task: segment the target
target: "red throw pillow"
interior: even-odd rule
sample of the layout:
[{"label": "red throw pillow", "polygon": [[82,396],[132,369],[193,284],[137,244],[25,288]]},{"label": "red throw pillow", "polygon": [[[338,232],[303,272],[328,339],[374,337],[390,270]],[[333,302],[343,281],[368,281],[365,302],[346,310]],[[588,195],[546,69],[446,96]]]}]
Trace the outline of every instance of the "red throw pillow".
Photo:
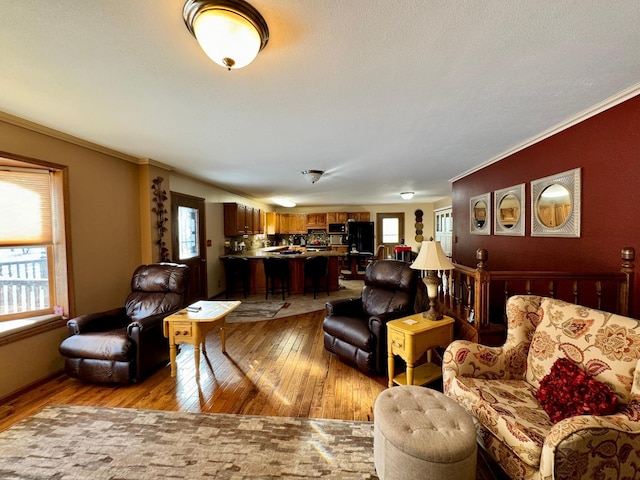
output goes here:
[{"label": "red throw pillow", "polygon": [[590,376],[574,362],[566,358],[560,358],[554,363],[549,374],[542,379],[536,397],[554,424],[568,417],[580,415],[604,415],[613,413],[616,408],[617,398],[612,390],[605,384]]}]

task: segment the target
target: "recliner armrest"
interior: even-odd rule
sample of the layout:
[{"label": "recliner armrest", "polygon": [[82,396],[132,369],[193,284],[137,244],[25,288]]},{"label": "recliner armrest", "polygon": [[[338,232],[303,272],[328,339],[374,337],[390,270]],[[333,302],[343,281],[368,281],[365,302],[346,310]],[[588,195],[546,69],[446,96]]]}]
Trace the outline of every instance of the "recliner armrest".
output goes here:
[{"label": "recliner armrest", "polygon": [[326,308],[327,316],[336,316],[359,317],[364,315],[361,298],[358,297],[354,298],[347,298],[332,300],[326,302]]},{"label": "recliner armrest", "polygon": [[136,337],[140,332],[153,328],[158,327],[162,328],[164,318],[172,314],[179,309],[176,309],[165,312],[163,312],[146,317],[130,323],[127,327],[127,331],[128,335],[132,337]]},{"label": "recliner armrest", "polygon": [[128,319],[124,306],[107,311],[87,314],[71,319],[67,321],[67,327],[70,335],[74,335],[86,332],[101,331],[116,328],[124,327],[128,323]]},{"label": "recliner armrest", "polygon": [[404,311],[397,311],[393,312],[388,312],[377,315],[374,315],[369,318],[369,328],[372,332],[377,333],[382,327],[386,326],[386,323],[392,320],[404,317],[410,314],[410,312]]}]

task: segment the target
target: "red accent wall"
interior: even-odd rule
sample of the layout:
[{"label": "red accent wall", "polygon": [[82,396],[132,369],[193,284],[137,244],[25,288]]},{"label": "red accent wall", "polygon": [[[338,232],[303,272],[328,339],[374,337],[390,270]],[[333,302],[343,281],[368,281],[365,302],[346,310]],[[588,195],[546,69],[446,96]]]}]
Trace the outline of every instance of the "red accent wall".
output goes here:
[{"label": "red accent wall", "polygon": [[[453,183],[454,236],[458,237],[452,252],[456,262],[472,266],[476,265],[475,252],[481,246],[489,251],[488,266],[490,270],[542,270],[591,272],[618,271],[621,265],[620,250],[624,247],[633,247],[640,258],[640,96],[637,96]],[[581,220],[581,238],[568,238],[531,237],[531,210],[530,181],[579,167],[582,171]],[[488,236],[472,235],[469,230],[469,197],[495,191],[525,182],[525,237],[492,235]],[[640,318],[640,285],[636,275],[633,302],[634,317]]]}]

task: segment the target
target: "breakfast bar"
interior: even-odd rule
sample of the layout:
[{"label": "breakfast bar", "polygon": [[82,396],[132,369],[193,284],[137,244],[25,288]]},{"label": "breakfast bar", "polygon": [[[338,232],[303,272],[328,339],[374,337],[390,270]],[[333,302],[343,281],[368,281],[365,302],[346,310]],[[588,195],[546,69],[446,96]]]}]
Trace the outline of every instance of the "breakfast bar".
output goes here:
[{"label": "breakfast bar", "polygon": [[271,257],[283,258],[290,262],[289,266],[290,276],[290,294],[303,294],[305,285],[304,264],[305,259],[314,256],[324,256],[328,258],[328,277],[329,291],[339,291],[340,260],[347,255],[341,252],[326,250],[314,251],[310,249],[300,248],[274,247],[251,252],[244,252],[220,257],[239,257],[248,259],[250,268],[249,283],[249,293],[253,294],[264,293],[266,289],[266,282],[263,259]]}]

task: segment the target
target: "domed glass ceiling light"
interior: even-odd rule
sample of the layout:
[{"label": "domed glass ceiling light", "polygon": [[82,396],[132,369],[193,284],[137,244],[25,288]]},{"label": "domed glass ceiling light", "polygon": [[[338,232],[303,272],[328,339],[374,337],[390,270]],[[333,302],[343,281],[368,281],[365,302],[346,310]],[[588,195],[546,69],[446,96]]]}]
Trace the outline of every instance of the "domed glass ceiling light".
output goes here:
[{"label": "domed glass ceiling light", "polygon": [[183,8],[183,18],[188,29],[194,36],[206,54],[216,63],[230,70],[244,67],[253,61],[260,50],[264,48],[269,38],[269,31],[265,20],[255,8],[243,0],[187,0]]},{"label": "domed glass ceiling light", "polygon": [[415,192],[407,191],[405,192],[400,193],[401,198],[405,200],[409,200],[413,198]]},{"label": "domed glass ceiling light", "polygon": [[306,179],[313,184],[317,182],[321,177],[324,173],[324,171],[318,170],[305,170],[301,172]]}]

